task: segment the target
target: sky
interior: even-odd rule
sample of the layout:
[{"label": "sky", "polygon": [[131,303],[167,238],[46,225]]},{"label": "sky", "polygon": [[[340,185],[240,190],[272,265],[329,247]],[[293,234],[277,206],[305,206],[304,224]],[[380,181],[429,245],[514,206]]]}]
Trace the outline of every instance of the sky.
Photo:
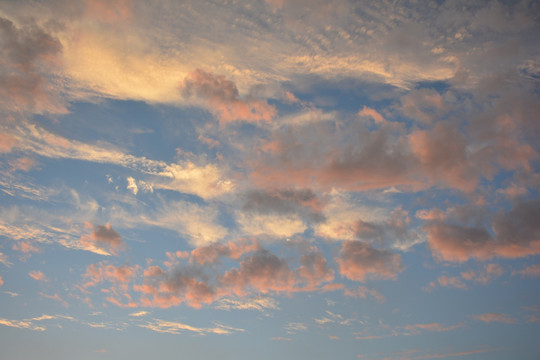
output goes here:
[{"label": "sky", "polygon": [[0,0],[0,358],[5,359],[252,359],[329,359],[394,360],[445,359],[484,360],[540,360],[540,3],[536,1],[426,1],[268,0],[262,1]]}]

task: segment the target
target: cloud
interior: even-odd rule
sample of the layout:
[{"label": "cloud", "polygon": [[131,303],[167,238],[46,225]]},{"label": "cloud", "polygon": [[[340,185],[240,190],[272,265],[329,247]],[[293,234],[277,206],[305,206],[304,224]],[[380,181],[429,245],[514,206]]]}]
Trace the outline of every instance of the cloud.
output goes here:
[{"label": "cloud", "polygon": [[201,335],[212,334],[223,335],[227,335],[236,332],[243,332],[243,329],[235,328],[221,324],[217,324],[215,327],[203,328],[193,326],[182,323],[171,321],[167,321],[159,319],[154,319],[150,323],[150,321],[145,324],[140,324],[137,326],[144,328],[157,332],[164,333],[176,334],[180,334],[187,331]]},{"label": "cloud", "polygon": [[492,222],[493,236],[486,228],[456,224],[440,221],[428,222],[425,226],[428,238],[428,243],[434,255],[446,261],[464,262],[471,258],[486,260],[497,256],[507,258],[517,258],[540,254],[540,226],[537,220],[540,215],[540,200],[530,200],[517,203],[510,211],[498,214]]},{"label": "cloud", "polygon": [[341,275],[355,281],[365,281],[369,278],[382,279],[396,279],[398,274],[403,270],[401,262],[401,256],[384,249],[375,248],[369,244],[359,241],[344,241],[342,246],[340,255],[337,259]]},{"label": "cloud", "polygon": [[465,136],[459,132],[457,128],[446,123],[437,123],[433,129],[429,130],[419,130],[412,132],[409,136],[409,141],[412,152],[419,160],[427,176],[435,183],[443,183],[452,187],[468,192],[472,191],[476,188],[478,179],[476,173],[469,160],[466,149],[467,143]]},{"label": "cloud", "polygon": [[1,287],[4,283],[3,279],[0,275],[0,285]]},{"label": "cloud", "polygon": [[520,275],[524,277],[539,277],[540,275],[540,264],[535,264],[526,267],[520,270],[516,270],[512,271],[512,275]]},{"label": "cloud", "polygon": [[141,317],[149,314],[149,312],[147,311],[140,311],[138,312],[137,312],[129,314],[129,316],[137,317]]},{"label": "cloud", "polygon": [[494,279],[498,278],[504,273],[504,269],[500,265],[496,264],[486,264],[483,270],[477,272],[470,270],[471,271],[462,272],[461,275],[464,279],[481,283],[485,285]]},{"label": "cloud", "polygon": [[7,267],[10,267],[12,264],[9,260],[8,256],[0,252],[0,263]]},{"label": "cloud", "polygon": [[0,55],[2,66],[0,73],[0,107],[5,110],[16,112],[53,113],[63,113],[67,112],[50,80],[42,73],[47,73],[58,66],[62,46],[59,40],[48,33],[34,22],[30,21],[19,27],[10,20],[4,17],[0,17],[0,41],[2,48]]},{"label": "cloud", "polygon": [[224,298],[219,300],[215,307],[216,309],[225,310],[229,311],[233,309],[238,310],[256,310],[264,313],[268,310],[279,310],[278,304],[276,300],[272,298],[263,296],[257,296],[252,298]]},{"label": "cloud", "polygon": [[465,325],[462,323],[450,326],[446,326],[446,327],[439,323],[428,323],[426,324],[413,324],[407,325],[402,328],[407,332],[403,335],[415,335],[419,334],[423,332],[444,332],[454,330],[462,327]]},{"label": "cloud", "polygon": [[304,323],[296,322],[288,322],[285,327],[285,332],[286,330],[287,334],[294,334],[301,331],[307,331],[308,328],[307,327]]},{"label": "cloud", "polygon": [[311,189],[275,189],[273,190],[251,190],[244,195],[245,201],[242,208],[246,212],[253,212],[261,214],[299,215],[303,220],[310,221],[317,223],[325,220],[321,212],[324,206],[322,202]]},{"label": "cloud", "polygon": [[[136,181],[135,185],[152,192],[152,189],[162,189],[197,195],[205,199],[211,198],[230,192],[235,188],[232,181],[226,177],[222,169],[213,164],[204,164],[198,165],[189,160],[177,163],[171,163],[134,156],[126,153],[111,144],[102,143],[98,145],[89,144],[63,137],[23,120],[21,126],[13,129],[13,133],[9,135],[14,141],[13,146],[18,150],[39,155],[47,158],[60,159],[74,159],[98,163],[112,164],[135,170],[148,177],[149,179]],[[133,185],[129,190],[134,190]]]},{"label": "cloud", "polygon": [[227,271],[222,277],[221,282],[224,287],[231,289],[232,293],[242,297],[251,289],[256,292],[260,292],[264,294],[270,292],[288,292],[294,288],[295,282],[294,274],[289,267],[288,263],[284,260],[264,249],[261,249],[250,256],[243,259],[240,264],[240,268]]},{"label": "cloud", "polygon": [[237,121],[258,122],[262,121],[267,122],[271,122],[276,115],[276,109],[263,100],[250,100],[244,101],[239,98],[239,93],[235,84],[221,75],[214,75],[199,68],[188,73],[180,87],[183,97],[187,99],[193,96],[195,96],[203,100],[213,114],[217,116],[221,124],[225,124]]},{"label": "cloud", "polygon": [[0,325],[22,329],[27,329],[37,331],[45,331],[46,329],[45,327],[36,325],[31,322],[33,321],[27,320],[9,320],[4,318],[0,318]]},{"label": "cloud", "polygon": [[31,271],[28,275],[34,279],[41,282],[47,282],[49,281],[47,277],[42,273],[44,272],[39,271],[35,270],[37,271]]},{"label": "cloud", "polygon": [[362,117],[368,117],[372,118],[375,122],[376,123],[384,123],[386,120],[381,114],[374,109],[364,106],[363,109],[358,112],[358,115]]},{"label": "cloud", "polygon": [[211,285],[199,278],[203,275],[194,268],[176,269],[172,273],[168,273],[158,266],[151,266],[144,271],[144,283],[141,285],[134,285],[134,289],[142,294],[140,302],[142,306],[148,306],[166,308],[184,303],[196,308],[200,308],[204,304],[210,304],[216,299],[218,295]]},{"label": "cloud", "polygon": [[299,217],[298,215],[294,214],[287,215],[273,214],[253,214],[239,213],[237,220],[244,234],[251,236],[268,236],[282,238],[287,238],[305,231],[307,227]]},{"label": "cloud", "polygon": [[259,250],[260,248],[259,244],[255,241],[250,241],[246,239],[242,239],[235,242],[231,241],[225,244],[216,243],[196,248],[192,251],[190,260],[202,265],[214,263],[221,257],[226,257],[235,260],[240,259],[244,254],[253,252]]},{"label": "cloud", "polygon": [[112,227],[110,224],[102,225],[95,225],[87,222],[84,227],[92,229],[92,232],[88,235],[83,235],[80,240],[82,247],[91,251],[97,249],[101,249],[104,253],[109,254],[117,255],[119,251],[124,250],[126,246],[121,237]]},{"label": "cloud", "polygon": [[517,319],[513,318],[509,315],[508,314],[496,313],[484,313],[486,314],[475,315],[471,316],[475,319],[486,323],[491,323],[493,322],[509,324],[517,323]]},{"label": "cloud", "polygon": [[345,289],[344,291],[344,295],[348,297],[367,299],[368,295],[372,297],[376,302],[380,303],[384,303],[387,299],[378,291],[364,286],[360,286],[360,287],[353,289]]}]

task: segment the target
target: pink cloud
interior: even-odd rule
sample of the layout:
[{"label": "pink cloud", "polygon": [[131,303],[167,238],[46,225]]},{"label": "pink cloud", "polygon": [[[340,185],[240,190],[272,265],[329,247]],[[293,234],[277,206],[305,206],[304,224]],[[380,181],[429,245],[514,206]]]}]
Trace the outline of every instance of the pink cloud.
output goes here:
[{"label": "pink cloud", "polygon": [[2,276],[0,276],[0,285],[1,287],[4,283]]},{"label": "pink cloud", "polygon": [[36,271],[38,270],[34,271],[31,271],[29,274],[29,276],[38,281],[43,282],[47,282],[48,280],[46,276],[40,271]]},{"label": "pink cloud", "polygon": [[4,133],[0,133],[0,153],[7,153],[11,151],[13,147],[17,144],[17,141],[12,135]]},{"label": "pink cloud", "polygon": [[257,122],[262,121],[267,122],[271,122],[276,115],[276,109],[263,100],[251,100],[244,101],[239,98],[238,90],[235,84],[221,75],[215,75],[200,69],[196,69],[188,74],[181,85],[182,94],[186,99],[195,96],[203,100],[209,108],[219,119],[221,124],[225,124],[237,121]]},{"label": "pink cloud", "polygon": [[110,224],[102,225],[94,225],[90,223],[86,223],[85,226],[92,229],[92,232],[88,235],[82,236],[80,240],[82,246],[89,249],[96,248],[100,249],[105,250],[115,255],[121,250],[125,249],[125,244],[122,240],[120,235],[114,230]]},{"label": "pink cloud", "polygon": [[375,299],[378,303],[384,303],[386,300],[384,296],[379,292],[377,290],[368,288],[364,286],[360,286],[359,288],[353,290],[349,289],[345,289],[344,291],[344,295],[348,297],[358,298],[362,298],[364,299],[368,297],[368,295],[369,295]]},{"label": "pink cloud", "polygon": [[138,266],[132,266],[125,265],[117,267],[113,265],[102,262],[96,264],[92,264],[88,266],[83,277],[87,281],[83,286],[84,288],[95,286],[100,283],[107,281],[122,284],[127,284],[132,281],[138,269]]},{"label": "pink cloud", "polygon": [[461,273],[462,278],[466,279],[466,280],[479,282],[483,284],[487,284],[492,280],[499,277],[504,273],[504,269],[500,265],[496,264],[486,264],[482,271],[467,271]]},{"label": "pink cloud", "polygon": [[34,159],[24,157],[11,161],[8,162],[11,167],[11,171],[15,171],[19,170],[27,172],[29,171],[36,166],[36,163]]},{"label": "pink cloud", "polygon": [[244,254],[259,250],[261,248],[256,241],[250,241],[246,239],[243,239],[235,242],[230,241],[226,244],[215,243],[210,245],[196,248],[191,253],[191,259],[202,265],[215,262],[220,257],[227,257],[237,261]]},{"label": "pink cloud", "polygon": [[473,318],[481,321],[487,323],[497,322],[501,323],[512,324],[517,322],[517,319],[511,317],[510,315],[498,313],[487,313],[483,314],[477,315],[472,316]]},{"label": "pink cloud", "polygon": [[414,155],[418,158],[425,173],[433,182],[440,183],[469,192],[475,189],[478,181],[478,177],[475,170],[471,164],[466,151],[467,141],[464,135],[459,132],[456,128],[447,124],[437,123],[433,129],[429,130],[419,130],[412,132],[409,136],[410,147]]},{"label": "pink cloud", "polygon": [[12,249],[20,251],[26,254],[28,254],[34,252],[38,252],[41,250],[30,242],[21,240],[13,244]]},{"label": "pink cloud", "polygon": [[148,306],[166,308],[178,305],[184,302],[193,307],[199,308],[204,304],[209,304],[213,302],[217,295],[210,285],[198,279],[187,270],[183,271],[177,270],[170,274],[165,271],[158,266],[152,266],[144,271],[144,284],[140,285],[135,285],[134,289],[144,295],[141,300],[141,306]]},{"label": "pink cloud", "polygon": [[289,292],[294,288],[295,282],[294,274],[289,267],[286,261],[277,257],[266,250],[262,249],[251,256],[242,260],[239,269],[233,269],[225,273],[221,279],[222,286],[223,286],[239,296],[245,295],[250,290],[265,293],[272,291],[277,292]]},{"label": "pink cloud", "polygon": [[368,278],[391,279],[396,279],[398,274],[403,270],[401,263],[401,256],[387,250],[374,248],[369,244],[358,241],[345,241],[342,246],[340,256],[337,260],[341,275],[355,281],[364,281]]},{"label": "pink cloud", "polygon": [[533,265],[527,266],[527,267],[521,270],[516,270],[512,271],[512,275],[519,275],[531,277],[540,277],[540,264],[535,264]]},{"label": "pink cloud", "polygon": [[471,258],[486,260],[497,256],[507,258],[517,258],[540,254],[540,223],[537,219],[540,215],[540,200],[533,200],[525,202],[518,203],[509,212],[497,214],[493,222],[492,228],[495,236],[492,236],[488,230],[482,227],[468,226],[437,221],[427,223],[424,227],[427,233],[429,245],[435,256],[446,261],[464,262]]},{"label": "pink cloud", "polygon": [[40,292],[40,295],[48,299],[54,300],[59,302],[66,308],[70,307],[69,306],[69,304],[56,293],[54,295],[50,295]]},{"label": "pink cloud", "polygon": [[444,275],[437,278],[436,284],[434,283],[430,283],[430,287],[433,287],[437,285],[445,287],[452,287],[462,289],[466,289],[467,285],[458,277],[453,277]]}]

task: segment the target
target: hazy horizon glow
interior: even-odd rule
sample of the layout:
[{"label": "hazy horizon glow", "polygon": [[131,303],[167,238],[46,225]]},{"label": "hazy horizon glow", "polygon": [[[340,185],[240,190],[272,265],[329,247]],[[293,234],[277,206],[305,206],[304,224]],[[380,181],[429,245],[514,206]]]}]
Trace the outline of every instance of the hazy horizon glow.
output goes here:
[{"label": "hazy horizon glow", "polygon": [[245,1],[25,0],[0,2],[0,357],[8,359],[146,359],[150,358],[241,359],[359,359],[366,360],[467,359],[474,360],[537,359],[540,355],[540,141],[540,5],[533,1],[433,1],[429,2],[286,0]]}]

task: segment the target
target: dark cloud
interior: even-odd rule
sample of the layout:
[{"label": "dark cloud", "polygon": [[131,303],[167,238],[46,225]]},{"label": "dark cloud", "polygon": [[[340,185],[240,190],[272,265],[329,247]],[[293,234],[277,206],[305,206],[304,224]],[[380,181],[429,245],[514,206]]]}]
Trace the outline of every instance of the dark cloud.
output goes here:
[{"label": "dark cloud", "polygon": [[355,281],[364,281],[368,278],[381,279],[396,279],[398,274],[403,270],[401,262],[401,256],[385,249],[378,249],[367,243],[359,241],[345,241],[342,245],[340,256],[337,259],[341,275]]},{"label": "dark cloud", "polygon": [[487,228],[481,224],[471,225],[456,222],[451,217],[443,220],[429,222],[424,226],[428,236],[428,243],[435,256],[443,260],[463,262],[473,258],[485,260],[495,257],[516,258],[531,256],[540,254],[540,206],[540,200],[537,199],[518,203],[508,212],[498,214],[492,222],[491,228]]},{"label": "dark cloud", "polygon": [[250,100],[245,101],[239,98],[239,93],[235,83],[221,75],[215,75],[200,69],[196,69],[187,75],[180,87],[181,92],[184,98],[188,99],[194,96],[203,100],[209,108],[219,119],[222,124],[238,121],[257,122],[261,121],[270,122],[276,114],[275,108],[263,100]]},{"label": "dark cloud", "polygon": [[314,192],[310,189],[291,189],[289,190],[253,190],[245,194],[245,202],[242,208],[246,211],[254,211],[263,214],[275,213],[282,214],[298,214],[305,219],[317,223],[326,220],[321,211],[323,206],[320,200]]},{"label": "dark cloud", "polygon": [[52,68],[58,65],[59,60],[58,56],[62,49],[61,42],[33,23],[29,23],[22,27],[17,27],[13,22],[6,18],[0,18],[0,57],[2,66],[0,68],[0,103],[2,108],[12,111],[48,112],[53,113],[66,111],[49,80],[46,76]]}]

